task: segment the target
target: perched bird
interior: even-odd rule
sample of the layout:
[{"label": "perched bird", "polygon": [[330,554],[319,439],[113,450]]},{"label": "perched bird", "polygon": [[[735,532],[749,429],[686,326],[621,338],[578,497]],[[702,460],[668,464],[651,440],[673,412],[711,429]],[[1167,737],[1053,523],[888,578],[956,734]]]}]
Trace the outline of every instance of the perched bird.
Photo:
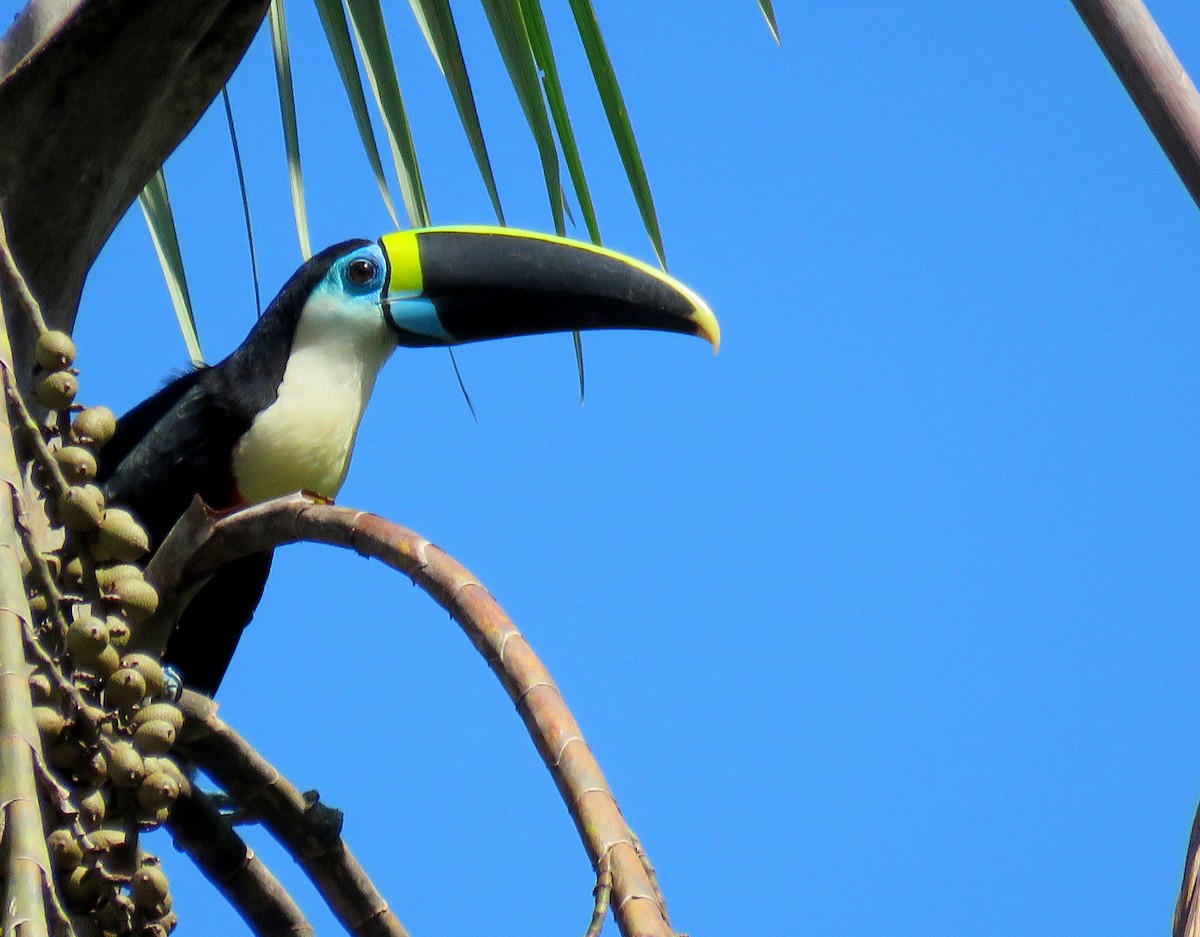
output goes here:
[{"label": "perched bird", "polygon": [[[649,329],[699,335],[718,347],[720,330],[712,312],[694,292],[655,268],[603,248],[551,236],[503,228],[459,227],[421,229],[384,235],[378,242],[351,240],[329,247],[306,262],[285,285],[240,346],[220,363],[182,375],[120,419],[115,437],[103,448],[100,480],[111,503],[129,508],[148,529],[152,547],[158,546],[197,494],[213,509],[230,509],[303,489],[333,499],[345,479],[360,422],[379,370],[397,347],[443,346],[518,335],[591,329]],[[190,601],[169,640],[164,657],[193,689],[214,694],[264,589],[272,554],[251,555],[221,568]]]}]

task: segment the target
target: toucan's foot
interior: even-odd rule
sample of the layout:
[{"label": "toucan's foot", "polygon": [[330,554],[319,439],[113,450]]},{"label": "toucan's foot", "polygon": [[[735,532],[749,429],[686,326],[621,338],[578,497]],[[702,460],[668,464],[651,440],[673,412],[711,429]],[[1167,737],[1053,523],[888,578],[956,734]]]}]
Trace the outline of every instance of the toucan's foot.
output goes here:
[{"label": "toucan's foot", "polygon": [[228,516],[237,511],[250,505],[245,499],[239,497],[236,503],[229,506],[220,508],[214,507],[201,500],[201,504],[209,518],[215,521]]},{"label": "toucan's foot", "polygon": [[241,826],[260,823],[261,816],[248,810],[229,794],[220,790],[209,792],[208,796],[221,815],[227,819],[232,826]]},{"label": "toucan's foot", "polygon": [[344,821],[343,811],[328,806],[320,802],[318,790],[310,790],[302,794],[306,803],[305,818],[311,826],[309,830],[325,847],[330,847],[340,839]]},{"label": "toucan's foot", "polygon": [[178,702],[183,694],[184,684],[181,673],[174,666],[168,665],[163,667],[163,678],[164,684],[163,697],[170,702]]}]

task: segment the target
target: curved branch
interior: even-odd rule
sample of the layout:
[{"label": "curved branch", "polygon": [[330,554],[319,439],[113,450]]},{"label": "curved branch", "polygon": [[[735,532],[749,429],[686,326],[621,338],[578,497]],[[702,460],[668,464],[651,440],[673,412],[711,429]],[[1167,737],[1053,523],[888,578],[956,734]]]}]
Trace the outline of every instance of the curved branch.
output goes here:
[{"label": "curved branch", "polygon": [[350,548],[406,574],[450,613],[484,657],[512,699],[570,811],[594,869],[611,871],[612,908],[623,935],[673,935],[651,867],[620,811],[600,767],[550,675],[503,609],[467,569],[433,544],[405,528],[368,513],[318,502],[295,494],[218,517],[196,500],[160,548],[146,573],[169,605],[199,579],[234,558],[303,540]]},{"label": "curved branch", "polygon": [[340,837],[341,815],[303,794],[216,715],[216,706],[209,698],[186,690],[179,702],[186,719],[181,745],[203,770],[258,821],[293,855],[348,932],[357,937],[409,937],[407,932]]},{"label": "curved branch", "polygon": [[222,893],[259,937],[313,937],[315,932],[292,897],[258,857],[249,848],[207,796],[189,784],[173,806],[166,824],[177,847],[184,852]]},{"label": "curved branch", "polygon": [[1175,908],[1172,931],[1173,937],[1200,937],[1200,809],[1198,809],[1193,822],[1184,867],[1180,891]]}]

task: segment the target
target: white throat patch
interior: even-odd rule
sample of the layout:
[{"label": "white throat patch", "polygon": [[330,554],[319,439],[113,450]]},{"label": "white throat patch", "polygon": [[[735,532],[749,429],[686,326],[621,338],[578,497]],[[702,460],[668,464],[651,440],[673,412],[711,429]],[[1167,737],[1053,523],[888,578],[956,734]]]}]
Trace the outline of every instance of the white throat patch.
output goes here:
[{"label": "white throat patch", "polygon": [[248,502],[255,503],[300,490],[309,490],[331,499],[336,496],[345,478],[358,428],[379,371],[397,345],[380,316],[348,314],[329,293],[319,292],[310,297],[301,314],[290,355],[275,402],[258,415],[233,452],[233,471],[239,491]]}]

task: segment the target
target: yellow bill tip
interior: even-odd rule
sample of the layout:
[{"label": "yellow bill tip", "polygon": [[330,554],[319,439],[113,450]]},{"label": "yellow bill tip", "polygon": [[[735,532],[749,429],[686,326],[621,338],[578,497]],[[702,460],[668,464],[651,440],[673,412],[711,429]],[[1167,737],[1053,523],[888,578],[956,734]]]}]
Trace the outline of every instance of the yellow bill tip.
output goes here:
[{"label": "yellow bill tip", "polygon": [[721,331],[719,323],[715,315],[706,304],[698,304],[693,314],[697,330],[697,335],[709,341],[713,348],[714,357],[719,351],[721,340]]}]

